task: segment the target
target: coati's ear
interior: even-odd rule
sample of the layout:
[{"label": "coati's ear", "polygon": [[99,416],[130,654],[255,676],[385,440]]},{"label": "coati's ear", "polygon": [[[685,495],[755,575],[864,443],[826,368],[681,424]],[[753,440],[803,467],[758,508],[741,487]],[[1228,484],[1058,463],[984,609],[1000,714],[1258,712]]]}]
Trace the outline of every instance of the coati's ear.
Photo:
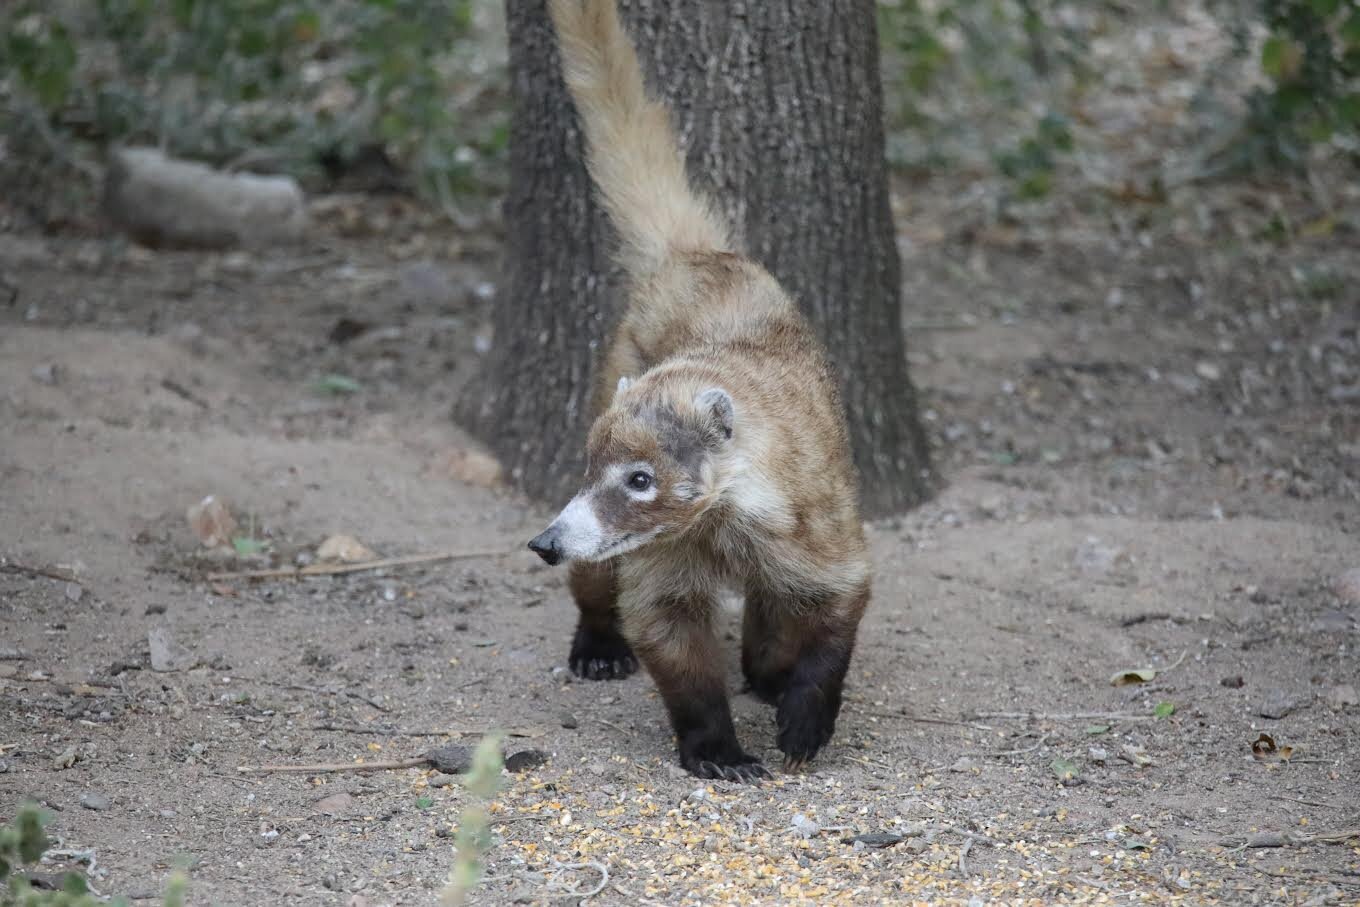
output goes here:
[{"label": "coati's ear", "polygon": [[695,405],[702,416],[708,419],[722,434],[724,438],[730,439],[733,433],[735,417],[733,400],[725,390],[715,387],[700,392],[695,399]]},{"label": "coati's ear", "polygon": [[618,381],[616,388],[616,395],[625,391],[632,383],[632,379],[626,376],[621,376]]}]

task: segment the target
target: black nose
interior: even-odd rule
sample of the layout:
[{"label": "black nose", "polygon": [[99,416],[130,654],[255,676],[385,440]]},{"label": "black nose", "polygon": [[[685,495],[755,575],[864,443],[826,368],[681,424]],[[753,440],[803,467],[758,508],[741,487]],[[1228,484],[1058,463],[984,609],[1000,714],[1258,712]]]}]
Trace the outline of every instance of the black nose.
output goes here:
[{"label": "black nose", "polygon": [[537,536],[528,543],[528,547],[537,554],[549,565],[555,565],[561,562],[563,553],[557,531],[551,527]]}]

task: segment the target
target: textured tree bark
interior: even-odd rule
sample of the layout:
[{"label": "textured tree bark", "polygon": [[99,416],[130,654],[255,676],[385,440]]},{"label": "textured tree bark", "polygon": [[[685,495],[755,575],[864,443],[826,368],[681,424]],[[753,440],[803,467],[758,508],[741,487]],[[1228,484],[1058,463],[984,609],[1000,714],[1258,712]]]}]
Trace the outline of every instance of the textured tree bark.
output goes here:
[{"label": "textured tree bark", "polygon": [[[867,516],[895,514],[924,500],[934,484],[906,364],[900,304],[900,267],[889,205],[874,0],[625,0],[622,11],[653,89],[668,101],[696,186],[710,194],[737,227],[746,252],[766,266],[793,295],[822,336],[840,373]],[[500,457],[516,485],[531,495],[559,502],[572,492],[582,470],[584,437],[589,424],[592,368],[622,299],[619,276],[609,260],[612,232],[592,196],[574,111],[558,71],[558,56],[543,0],[507,0],[514,109],[510,153],[512,180],[505,210],[509,236],[505,287],[496,305],[494,346],[484,370],[459,405],[458,417]]]}]

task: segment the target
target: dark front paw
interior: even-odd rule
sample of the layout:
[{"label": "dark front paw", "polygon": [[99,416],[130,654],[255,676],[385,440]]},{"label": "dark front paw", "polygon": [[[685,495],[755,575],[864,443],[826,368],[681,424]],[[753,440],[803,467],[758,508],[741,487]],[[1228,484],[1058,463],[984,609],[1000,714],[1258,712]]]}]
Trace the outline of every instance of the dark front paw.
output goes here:
[{"label": "dark front paw", "polygon": [[603,633],[578,625],[573,641],[569,660],[570,670],[579,677],[592,680],[623,679],[636,672],[639,664],[628,643],[618,633]]},{"label": "dark front paw", "polygon": [[758,784],[762,780],[771,778],[771,774],[757,758],[736,749],[734,753],[720,755],[713,752],[708,759],[701,753],[681,754],[681,763],[686,770],[700,778],[708,779],[725,780],[738,783],[749,783]]},{"label": "dark front paw", "polygon": [[780,702],[777,712],[778,737],[777,745],[785,755],[784,770],[795,771],[811,760],[830,740],[834,732],[836,715],[820,689],[810,686],[796,686],[787,691]]}]

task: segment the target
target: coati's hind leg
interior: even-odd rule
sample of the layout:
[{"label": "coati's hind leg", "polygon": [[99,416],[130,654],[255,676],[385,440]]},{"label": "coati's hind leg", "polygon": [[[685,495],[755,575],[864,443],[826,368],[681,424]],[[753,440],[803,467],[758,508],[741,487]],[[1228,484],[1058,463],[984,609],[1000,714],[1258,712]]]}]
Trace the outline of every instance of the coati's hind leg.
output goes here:
[{"label": "coati's hind leg", "polygon": [[747,589],[743,637],[742,669],[753,692],[777,706],[777,745],[785,755],[785,768],[793,771],[812,759],[832,738],[842,702],[843,686],[853,648],[858,624],[868,600],[868,585],[849,594],[827,596],[808,601],[793,601],[758,588]]},{"label": "coati's hind leg", "polygon": [[758,781],[771,775],[758,759],[744,751],[737,737],[730,710],[720,648],[712,623],[713,602],[668,600],[664,602],[628,605],[625,609],[627,632],[663,697],[678,744],[680,762],[685,769],[700,777],[742,782]]},{"label": "coati's hind leg", "polygon": [[629,645],[620,632],[617,603],[618,595],[617,579],[613,562],[595,563],[573,562],[570,567],[569,586],[580,613],[569,656],[570,670],[579,677],[594,680],[626,678],[637,670],[638,662]]}]

